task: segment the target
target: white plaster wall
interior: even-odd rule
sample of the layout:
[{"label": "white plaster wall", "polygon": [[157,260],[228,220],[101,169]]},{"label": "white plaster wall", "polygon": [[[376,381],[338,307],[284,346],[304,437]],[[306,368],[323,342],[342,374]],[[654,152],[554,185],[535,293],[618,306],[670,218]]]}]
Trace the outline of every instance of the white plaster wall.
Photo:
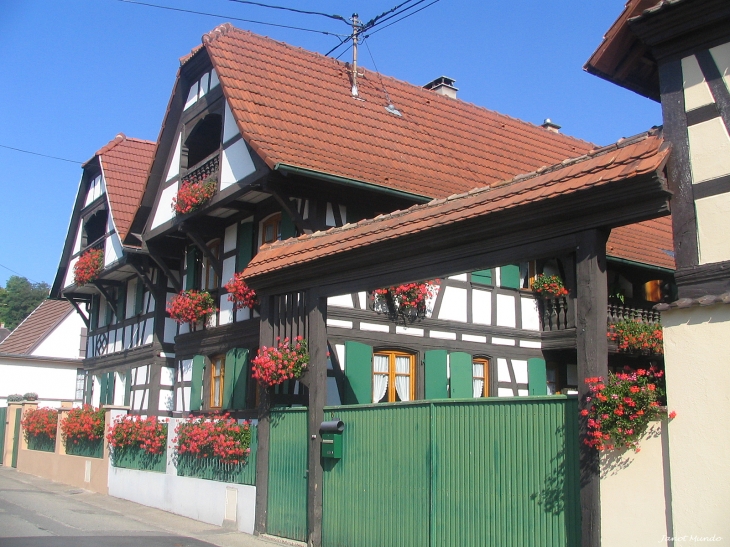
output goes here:
[{"label": "white plaster wall", "polygon": [[81,340],[81,329],[85,326],[81,318],[77,312],[73,311],[56,326],[30,354],[34,356],[54,357],[58,358],[79,359]]},{"label": "white plaster wall", "polygon": [[511,295],[497,294],[496,300],[497,312],[497,325],[500,326],[510,327],[514,328],[516,325],[516,320],[515,297]]},{"label": "white plaster wall", "polygon": [[121,243],[117,234],[113,233],[105,240],[104,261],[105,268],[106,267],[119,260],[123,256],[123,251]]},{"label": "white plaster wall", "polygon": [[339,295],[327,298],[327,305],[329,306],[349,308],[353,308],[353,302],[351,294],[346,294],[344,295]]},{"label": "white plaster wall", "polygon": [[685,109],[688,111],[714,102],[712,95],[706,82],[695,55],[692,55],[681,60],[685,101]]},{"label": "white plaster wall", "polygon": [[238,227],[238,223],[226,226],[224,237],[224,243],[223,248],[224,252],[229,252],[236,248],[237,232]]},{"label": "white plaster wall", "polygon": [[730,231],[730,194],[725,193],[695,200],[695,204],[697,219],[698,240],[700,263],[705,264],[730,260],[730,247],[727,236]]},{"label": "white plaster wall", "polygon": [[166,181],[168,181],[174,177],[179,174],[180,165],[181,147],[181,134],[179,134],[178,137],[173,154],[166,178]]},{"label": "white plaster wall", "polygon": [[254,172],[255,168],[251,157],[244,140],[240,139],[224,150],[222,156],[221,181],[220,188],[221,190],[234,184],[246,176]]},{"label": "white plaster wall", "polygon": [[688,131],[691,165],[694,184],[719,177],[730,173],[730,138],[721,118],[717,117],[688,127]]},{"label": "white plaster wall", "polygon": [[730,43],[726,43],[710,49],[711,54],[724,80],[726,86],[730,91]]},{"label": "white plaster wall", "polygon": [[730,367],[730,305],[715,305],[671,310],[663,313],[665,360],[668,408],[677,412],[677,417],[668,424],[669,449],[671,469],[672,512],[675,536],[723,536],[723,542],[730,541],[730,456]]},{"label": "white plaster wall", "polygon": [[491,309],[491,301],[492,293],[489,291],[474,289],[472,291],[472,319],[473,323],[478,324],[490,325],[492,312]]},{"label": "white plaster wall", "polygon": [[640,442],[640,453],[629,450],[616,450],[602,453],[600,463],[601,547],[645,547],[650,545],[665,546],[669,545],[666,536],[672,536],[670,507],[669,478],[669,461],[664,458],[663,450],[662,427],[666,428],[666,423],[652,422],[646,434]]},{"label": "white plaster wall", "polygon": [[527,330],[540,331],[539,320],[539,313],[537,301],[532,297],[521,297],[521,322],[522,320],[521,328]]},{"label": "white plaster wall", "polygon": [[157,206],[151,227],[154,228],[173,218],[175,214],[172,208],[172,199],[177,195],[178,187],[178,183],[173,183],[162,191],[159,202]]},{"label": "white plaster wall", "polygon": [[19,359],[0,359],[0,402],[5,402],[7,396],[11,394],[24,394],[30,392],[36,392],[41,400],[39,406],[58,406],[61,400],[73,400],[75,396],[77,368],[82,368],[82,363],[66,365],[37,364],[28,360],[24,362]]},{"label": "white plaster wall", "polygon": [[238,135],[239,131],[237,125],[233,116],[229,105],[227,100],[225,104],[224,117],[224,121],[223,142],[225,143],[234,137]]},{"label": "white plaster wall", "polygon": [[236,489],[238,494],[237,511],[237,529],[241,532],[253,534],[256,490],[254,486],[225,483],[187,477],[180,477],[171,474],[139,471],[114,467],[110,465],[109,474],[109,495],[166,511],[210,524],[222,526],[225,514],[226,488]]},{"label": "white plaster wall", "polygon": [[467,289],[447,286],[440,289],[445,291],[441,304],[441,307],[439,312],[438,319],[466,322],[467,318]]},{"label": "white plaster wall", "polygon": [[64,281],[64,288],[74,284],[74,270],[75,266],[78,261],[79,257],[77,257],[72,259],[69,263],[68,267]]}]

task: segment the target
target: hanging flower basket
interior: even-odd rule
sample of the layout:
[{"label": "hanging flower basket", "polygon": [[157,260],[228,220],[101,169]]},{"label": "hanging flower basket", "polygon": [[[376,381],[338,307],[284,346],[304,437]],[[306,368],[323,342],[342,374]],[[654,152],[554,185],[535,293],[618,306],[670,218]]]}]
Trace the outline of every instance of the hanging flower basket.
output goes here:
[{"label": "hanging flower basket", "polygon": [[225,285],[225,288],[228,292],[228,300],[233,303],[233,307],[234,311],[239,309],[248,308],[252,309],[257,303],[256,294],[254,290],[248,287],[244,279],[243,273],[239,272],[234,274],[233,278]]},{"label": "hanging flower basket", "polygon": [[200,459],[212,459],[224,464],[244,464],[250,452],[250,447],[252,435],[249,422],[240,423],[225,413],[223,416],[210,419],[202,418],[190,418],[186,421],[178,424],[175,429],[176,436],[173,440],[177,457],[184,456],[190,456]]},{"label": "hanging flower basket", "polygon": [[172,200],[172,208],[175,213],[180,215],[192,212],[199,208],[208,201],[215,195],[217,188],[217,177],[212,176],[198,182],[184,181],[179,189],[177,194]]},{"label": "hanging flower basket", "polygon": [[632,320],[623,320],[610,325],[607,334],[609,339],[617,342],[619,351],[631,353],[640,353],[663,354],[663,333],[661,324],[647,324]]},{"label": "hanging flower basket", "polygon": [[252,362],[252,377],[265,386],[274,386],[287,380],[300,378],[307,367],[309,360],[307,341],[299,336],[290,343],[288,337],[281,341],[277,337],[278,347],[261,347]]},{"label": "hanging flower basket", "polygon": [[[648,370],[639,368],[636,372],[610,373],[606,382],[600,377],[586,378],[585,382],[589,385],[590,395],[586,397],[586,402],[591,404],[590,410],[586,409],[581,410],[581,416],[587,416],[588,434],[584,443],[600,451],[607,450],[629,448],[635,451],[639,451],[638,441],[646,432],[649,422],[660,417],[663,413],[660,407],[659,399],[664,395],[660,382],[664,372],[651,367]],[[677,412],[670,412],[669,418],[673,420]]]},{"label": "hanging flower basket", "polygon": [[180,324],[187,323],[192,325],[198,322],[207,320],[208,316],[216,313],[217,309],[213,298],[207,291],[185,290],[174,296],[166,310],[170,317]]},{"label": "hanging flower basket", "polygon": [[104,266],[104,252],[99,249],[90,249],[82,254],[74,266],[74,281],[77,286],[83,286],[97,279]]},{"label": "hanging flower basket", "polygon": [[415,283],[409,283],[375,290],[373,308],[380,313],[387,313],[395,321],[401,320],[411,322],[425,317],[427,310],[427,300],[432,298],[437,294],[439,279]]},{"label": "hanging flower basket", "polygon": [[532,289],[537,295],[554,298],[568,295],[569,291],[565,288],[562,280],[556,275],[548,276],[544,274],[537,274],[532,283]]}]

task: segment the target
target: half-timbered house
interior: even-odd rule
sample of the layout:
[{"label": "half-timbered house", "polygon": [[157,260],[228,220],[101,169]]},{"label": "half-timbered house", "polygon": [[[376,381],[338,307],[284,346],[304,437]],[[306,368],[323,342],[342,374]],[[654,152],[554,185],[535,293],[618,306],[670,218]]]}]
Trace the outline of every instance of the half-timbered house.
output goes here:
[{"label": "half-timbered house", "polygon": [[[177,327],[173,353],[177,361],[175,411],[254,408],[254,390],[244,363],[260,344],[257,311],[234,310],[222,285],[243,269],[262,245],[351,223],[510,178],[592,151],[592,144],[558,133],[554,124],[538,127],[456,99],[452,80],[441,78],[422,88],[390,78],[381,79],[365,69],[358,73],[358,94],[352,96],[349,65],[225,25],[204,36],[202,45],[182,59],[144,195],[124,243],[143,247],[169,280],[168,297],[183,289],[208,290],[220,308],[207,324],[190,333],[188,324]],[[329,395],[331,402],[394,401],[453,396],[510,396],[576,390],[574,281],[572,257],[565,255],[458,274],[440,280],[425,316],[419,321],[395,320],[374,307],[372,294],[365,292],[330,297],[327,322],[332,364]],[[667,295],[672,282],[673,258],[668,219],[658,219],[613,231],[608,244],[612,316],[642,314],[646,321],[657,318],[649,305]],[[206,178],[216,180],[216,194],[196,212],[176,215],[171,206],[181,184]],[[531,277],[542,272],[561,276],[571,291],[571,296],[538,303],[530,288]],[[277,395],[281,403],[303,401],[299,386],[294,382]],[[443,370],[443,378],[430,385],[424,366]],[[173,324],[167,318],[165,343],[172,340]]]},{"label": "half-timbered house", "polygon": [[[139,247],[124,242],[145,185],[155,143],[129,138],[120,133],[83,165],[83,170],[59,267],[51,292],[53,297],[66,299],[74,305],[83,318],[88,330],[84,366],[92,380],[88,383],[85,400],[94,404],[127,404],[141,412],[153,414],[172,411],[172,365],[172,337],[165,343],[164,328],[164,307],[155,304],[165,292],[166,279]],[[77,281],[75,265],[91,251],[101,251],[102,261],[98,272],[83,284]]]}]

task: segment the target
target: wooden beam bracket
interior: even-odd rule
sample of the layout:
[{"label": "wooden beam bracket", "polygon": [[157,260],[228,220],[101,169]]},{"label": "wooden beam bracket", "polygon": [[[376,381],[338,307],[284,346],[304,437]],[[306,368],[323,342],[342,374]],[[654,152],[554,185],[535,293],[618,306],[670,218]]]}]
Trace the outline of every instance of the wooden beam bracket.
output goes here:
[{"label": "wooden beam bracket", "polygon": [[220,259],[214,255],[209,247],[205,243],[201,235],[192,227],[187,223],[181,223],[180,228],[189,238],[210,262],[219,278],[222,279],[222,263]]},{"label": "wooden beam bracket", "polygon": [[141,280],[147,289],[151,294],[155,294],[156,292],[154,285],[144,270],[140,265],[136,264],[131,264],[140,280]]},{"label": "wooden beam bracket", "polygon": [[63,295],[73,306],[81,317],[88,330],[90,327],[90,320],[88,316],[84,313],[76,301],[69,296]]},{"label": "wooden beam bracket", "polygon": [[93,281],[93,283],[100,292],[105,298],[107,302],[111,307],[115,315],[118,315],[117,304],[116,299],[111,298],[111,297],[102,283],[98,281]]},{"label": "wooden beam bracket", "polygon": [[266,190],[271,193],[287,214],[291,217],[297,228],[301,233],[310,234],[314,231],[310,221],[303,219],[297,208],[295,199],[285,192],[280,182],[268,179],[266,186]]},{"label": "wooden beam bracket", "polygon": [[147,248],[149,255],[171,282],[175,290],[178,292],[182,291],[182,286],[180,281],[173,273],[169,268],[165,262],[163,257],[155,250],[150,246],[148,244]]}]

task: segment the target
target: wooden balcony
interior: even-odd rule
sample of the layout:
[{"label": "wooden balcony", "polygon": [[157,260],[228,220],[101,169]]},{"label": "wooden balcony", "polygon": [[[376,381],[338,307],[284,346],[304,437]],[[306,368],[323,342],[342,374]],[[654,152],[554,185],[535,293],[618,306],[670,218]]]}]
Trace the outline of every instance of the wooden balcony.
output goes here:
[{"label": "wooden balcony", "polygon": [[[564,297],[538,299],[540,314],[541,331],[548,332],[575,329],[575,313],[571,306],[574,301]],[[614,304],[608,303],[607,308],[607,324],[613,324],[625,320],[633,320],[645,324],[656,324],[661,322],[661,313],[652,309],[653,304],[635,305]]]},{"label": "wooden balcony", "polygon": [[214,177],[218,178],[220,169],[220,155],[217,151],[214,155],[210,156],[188,171],[188,173],[181,178],[183,183],[187,182],[194,183],[200,182],[210,177]]}]

